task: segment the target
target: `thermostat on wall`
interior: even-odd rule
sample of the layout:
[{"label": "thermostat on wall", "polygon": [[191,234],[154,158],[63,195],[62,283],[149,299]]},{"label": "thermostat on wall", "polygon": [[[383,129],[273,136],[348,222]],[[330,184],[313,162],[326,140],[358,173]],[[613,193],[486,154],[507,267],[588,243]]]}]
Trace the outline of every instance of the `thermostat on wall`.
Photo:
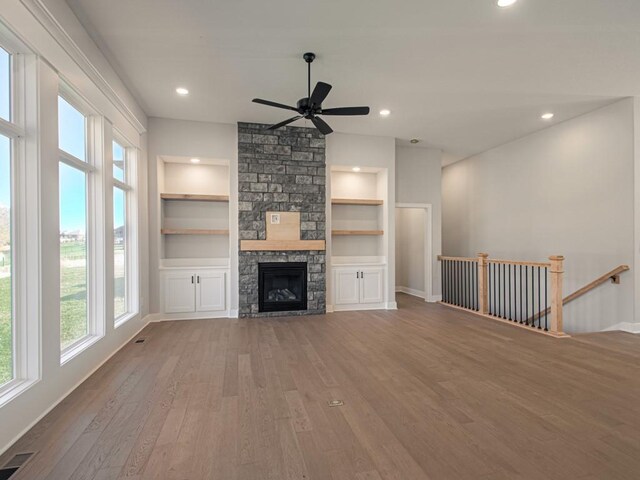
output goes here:
[{"label": "thermostat on wall", "polygon": [[273,224],[280,224],[280,214],[274,213],[270,215],[270,223]]}]

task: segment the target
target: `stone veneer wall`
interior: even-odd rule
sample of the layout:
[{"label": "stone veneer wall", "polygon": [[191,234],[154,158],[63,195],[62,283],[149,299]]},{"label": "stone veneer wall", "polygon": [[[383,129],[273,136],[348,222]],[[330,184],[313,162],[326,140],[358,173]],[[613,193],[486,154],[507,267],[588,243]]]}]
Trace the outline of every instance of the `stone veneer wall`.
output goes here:
[{"label": "stone veneer wall", "polygon": [[[326,213],[326,188],[325,139],[317,130],[308,128],[286,127],[272,131],[265,131],[265,124],[238,123],[239,239],[266,239],[266,211],[301,212],[301,240],[325,239]],[[326,312],[326,251],[239,252],[239,317],[252,317],[321,314]],[[307,297],[308,307],[307,311],[258,313],[258,264],[262,262],[308,262]]]}]

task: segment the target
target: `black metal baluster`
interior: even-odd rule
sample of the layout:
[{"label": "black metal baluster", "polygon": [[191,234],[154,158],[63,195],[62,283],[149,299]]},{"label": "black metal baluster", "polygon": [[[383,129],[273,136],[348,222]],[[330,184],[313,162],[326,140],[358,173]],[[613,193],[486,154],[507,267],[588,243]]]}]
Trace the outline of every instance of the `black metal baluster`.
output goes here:
[{"label": "black metal baluster", "polygon": [[479,309],[479,304],[478,306],[479,301],[478,296],[479,295],[478,288],[478,263],[476,262],[474,263],[475,267],[474,269],[475,283],[475,290],[474,288],[475,294],[475,310],[478,311]]},{"label": "black metal baluster", "polygon": [[540,312],[538,315],[538,329],[541,329],[541,319],[542,315],[541,304],[541,268],[542,267],[538,266],[538,311]]},{"label": "black metal baluster", "polygon": [[548,309],[547,288],[547,283],[548,269],[546,266],[544,275],[545,281],[545,326],[544,331],[548,331],[547,319],[548,319]]},{"label": "black metal baluster", "polygon": [[528,292],[529,294],[528,277],[528,266],[525,266],[525,325],[529,325],[528,316],[528,301],[529,297]]},{"label": "black metal baluster", "polygon": [[449,290],[449,262],[447,259],[445,262],[444,279],[445,277],[445,289],[443,292],[443,296],[445,299],[445,303],[450,303]]},{"label": "black metal baluster", "polygon": [[502,313],[501,304],[502,295],[501,284],[501,264],[496,264],[497,270],[497,307],[496,316],[497,316],[501,317]]},{"label": "black metal baluster", "polygon": [[502,284],[503,292],[502,290],[503,297],[502,314],[502,318],[506,318],[507,309],[506,308],[506,266],[504,263],[502,266],[502,273],[503,277]]},{"label": "black metal baluster", "polygon": [[522,324],[523,322],[523,303],[522,288],[523,284],[522,279],[522,265],[520,265],[519,268],[519,289],[520,297],[519,318],[519,323]]},{"label": "black metal baluster", "polygon": [[512,296],[511,275],[511,264],[509,264],[508,267],[508,291],[509,311],[508,318],[511,322],[513,320],[512,315]]},{"label": "black metal baluster", "polygon": [[489,267],[489,314],[492,315],[496,307],[496,303],[494,299],[496,293],[495,286],[493,283],[494,270],[494,266],[490,262]]},{"label": "black metal baluster", "polygon": [[461,307],[461,280],[460,282],[461,276],[461,269],[460,260],[456,262],[457,265],[457,269],[456,267],[457,273],[456,281],[457,285],[457,305]]},{"label": "black metal baluster", "polygon": [[487,305],[487,309],[490,315],[491,313],[491,295],[493,291],[491,288],[491,264],[487,262],[487,267],[489,271],[487,275],[487,301],[490,305]]},{"label": "black metal baluster", "polygon": [[464,307],[468,309],[468,295],[469,291],[468,284],[468,262],[464,261],[464,287],[465,285],[464,292],[465,292],[464,299]]},{"label": "black metal baluster", "polygon": [[468,287],[467,304],[467,308],[472,310],[473,309],[472,302],[472,276],[471,278],[472,272],[472,268],[473,264],[471,262],[467,262],[467,283]]},{"label": "black metal baluster", "polygon": [[448,260],[445,260],[443,266],[443,277],[444,281],[443,296],[443,300],[445,303],[449,303],[449,296],[448,283],[449,279],[448,268]]},{"label": "black metal baluster", "polygon": [[535,308],[535,281],[534,272],[534,268],[532,265],[531,270],[531,277],[532,291],[531,289],[532,295],[532,319],[531,326],[535,328],[535,313],[536,315]]}]

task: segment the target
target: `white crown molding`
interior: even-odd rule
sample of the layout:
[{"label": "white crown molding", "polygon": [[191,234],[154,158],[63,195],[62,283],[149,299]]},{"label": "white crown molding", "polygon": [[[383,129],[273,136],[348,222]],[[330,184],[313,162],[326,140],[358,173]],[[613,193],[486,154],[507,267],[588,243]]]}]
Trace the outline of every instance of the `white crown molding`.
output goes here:
[{"label": "white crown molding", "polygon": [[19,0],[23,4],[72,59],[93,82],[99,89],[141,135],[146,132],[146,128],[138,119],[99,71],[55,18],[43,2],[43,0]]}]

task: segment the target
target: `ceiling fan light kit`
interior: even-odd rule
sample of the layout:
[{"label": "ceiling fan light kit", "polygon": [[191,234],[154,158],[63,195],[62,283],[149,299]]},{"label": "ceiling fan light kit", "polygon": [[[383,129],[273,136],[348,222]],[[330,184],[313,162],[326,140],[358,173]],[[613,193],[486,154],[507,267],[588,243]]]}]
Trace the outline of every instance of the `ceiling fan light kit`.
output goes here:
[{"label": "ceiling fan light kit", "polygon": [[311,64],[316,58],[315,54],[311,52],[307,52],[302,56],[308,66],[308,96],[299,100],[295,107],[257,98],[253,99],[253,102],[260,104],[297,112],[298,115],[271,126],[266,129],[273,130],[280,128],[303,118],[311,121],[314,125],[323,135],[327,135],[333,132],[332,128],[319,116],[324,115],[345,116],[368,115],[371,109],[367,106],[349,107],[343,107],[323,109],[322,104],[332,89],[332,85],[322,82],[318,82],[312,93],[311,88]]}]

